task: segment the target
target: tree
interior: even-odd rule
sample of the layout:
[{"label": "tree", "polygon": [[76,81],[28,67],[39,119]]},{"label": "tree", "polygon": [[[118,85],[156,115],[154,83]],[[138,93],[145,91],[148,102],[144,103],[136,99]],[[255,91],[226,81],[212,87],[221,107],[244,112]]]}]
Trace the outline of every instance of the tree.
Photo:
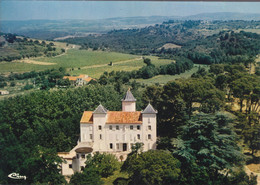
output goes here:
[{"label": "tree", "polygon": [[86,164],[86,168],[92,167],[96,167],[98,169],[99,173],[102,177],[107,177],[113,175],[114,171],[115,171],[119,169],[119,164],[118,159],[114,156],[116,155],[111,154],[101,153],[98,152],[93,155],[95,156],[88,155],[87,157]]},{"label": "tree", "polygon": [[177,148],[174,152],[175,156],[178,157],[185,166],[182,166],[185,172],[184,173],[190,174],[193,166],[201,170],[198,170],[206,173],[204,177],[208,176],[209,184],[214,184],[221,180],[223,176],[228,174],[234,166],[240,165],[243,160],[243,157],[238,146],[236,142],[236,135],[232,130],[230,125],[232,121],[226,116],[222,114],[213,115],[205,114],[198,114],[191,119],[188,124],[184,126],[182,135],[179,138]]},{"label": "tree", "polygon": [[151,60],[150,58],[144,58],[143,61],[147,66],[151,66],[152,65]]},{"label": "tree", "polygon": [[77,172],[71,177],[70,182],[69,184],[73,184],[78,185],[78,184],[97,185],[102,185],[103,183],[102,179],[101,181],[101,176],[100,176],[98,168],[92,167],[94,166],[90,166],[86,168],[83,169],[85,170],[81,173]]},{"label": "tree", "polygon": [[250,95],[250,94],[253,90],[254,85],[253,85],[255,80],[254,80],[252,76],[246,75],[244,75],[244,76],[235,80],[231,83],[231,88],[234,97],[239,99],[240,111],[241,113],[242,111],[244,99],[245,101]]},{"label": "tree", "polygon": [[25,174],[27,177],[27,183],[45,183],[60,184],[65,183],[64,175],[63,177],[60,173],[60,169],[58,167],[62,162],[61,158],[58,157],[55,150],[51,149],[47,149],[43,147],[35,147],[34,151],[32,151],[32,155],[27,157],[23,163],[21,169],[21,174]]},{"label": "tree", "polygon": [[150,150],[148,151],[140,154],[132,160],[129,164],[127,168],[127,172],[129,173],[131,181],[130,184],[151,184],[149,185],[175,184],[178,180],[178,178],[180,174],[180,162],[172,156],[170,152],[161,150]]},{"label": "tree", "polygon": [[10,85],[12,87],[14,87],[16,85],[15,82],[11,82]]}]

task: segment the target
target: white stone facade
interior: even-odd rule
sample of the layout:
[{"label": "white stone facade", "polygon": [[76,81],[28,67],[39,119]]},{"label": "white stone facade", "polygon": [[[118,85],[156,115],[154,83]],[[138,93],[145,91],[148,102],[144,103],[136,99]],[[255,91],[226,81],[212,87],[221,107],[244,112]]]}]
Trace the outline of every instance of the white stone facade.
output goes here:
[{"label": "white stone facade", "polygon": [[98,106],[95,111],[85,111],[82,116],[80,123],[80,138],[77,146],[73,148],[70,152],[64,153],[59,153],[59,156],[64,158],[67,162],[62,164],[62,175],[72,175],[74,172],[79,171],[85,166],[85,155],[92,152],[105,152],[114,153],[118,158],[121,154],[125,160],[127,154],[131,152],[131,146],[138,142],[143,144],[143,152],[152,149],[156,149],[157,130],[156,125],[156,117],[157,111],[149,104],[144,111],[135,111],[135,100],[129,89],[122,101],[122,111],[109,111],[101,105]]}]

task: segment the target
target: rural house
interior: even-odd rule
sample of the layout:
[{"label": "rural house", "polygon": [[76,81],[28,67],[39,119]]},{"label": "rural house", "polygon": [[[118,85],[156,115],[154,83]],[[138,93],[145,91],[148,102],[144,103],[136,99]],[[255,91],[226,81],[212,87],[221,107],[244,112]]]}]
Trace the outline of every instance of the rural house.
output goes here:
[{"label": "rural house", "polygon": [[81,171],[85,166],[86,155],[93,152],[106,152],[115,154],[118,159],[123,157],[125,161],[127,154],[131,152],[131,146],[136,143],[139,142],[143,143],[143,151],[147,151],[151,149],[156,149],[156,116],[157,112],[150,103],[147,106],[143,111],[136,111],[136,100],[129,89],[122,100],[122,111],[110,111],[100,104],[94,111],[84,111],[80,123],[80,137],[77,145],[69,152],[59,152],[58,155],[67,161],[62,164],[62,175],[71,175],[75,172]]},{"label": "rural house", "polygon": [[92,80],[96,80],[92,78],[87,75],[82,74],[78,76],[64,76],[63,79],[69,79],[69,80],[73,85],[77,86],[81,86],[85,85],[91,81]]}]

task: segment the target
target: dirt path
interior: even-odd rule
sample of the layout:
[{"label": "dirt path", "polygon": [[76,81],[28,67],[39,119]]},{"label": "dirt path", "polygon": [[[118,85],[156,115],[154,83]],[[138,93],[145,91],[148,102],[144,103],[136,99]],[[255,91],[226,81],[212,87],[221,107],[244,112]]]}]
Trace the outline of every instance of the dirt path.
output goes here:
[{"label": "dirt path", "polygon": [[[136,58],[128,60],[123,61],[113,62],[113,65],[121,64],[135,61],[142,60],[143,59],[141,56],[140,58]],[[99,64],[101,65],[97,65],[87,66],[81,67],[81,69],[86,69],[95,68],[108,66],[108,64]]]},{"label": "dirt path", "polygon": [[252,173],[255,175],[257,175],[257,185],[260,185],[260,173],[252,172],[246,165],[245,167],[245,171],[250,177],[251,172]]},{"label": "dirt path", "polygon": [[56,63],[44,62],[37,61],[29,59],[23,59],[21,60],[16,60],[13,62],[26,63],[32,64],[43,65],[56,65]]}]

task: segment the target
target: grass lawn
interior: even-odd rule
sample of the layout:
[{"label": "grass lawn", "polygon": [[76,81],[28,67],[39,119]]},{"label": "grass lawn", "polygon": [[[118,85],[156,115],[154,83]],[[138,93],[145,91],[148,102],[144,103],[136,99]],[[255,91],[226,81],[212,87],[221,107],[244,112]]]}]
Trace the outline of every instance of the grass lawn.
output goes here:
[{"label": "grass lawn", "polygon": [[169,81],[170,81],[180,78],[187,78],[189,77],[198,70],[198,66],[200,66],[206,68],[207,71],[209,68],[209,66],[205,65],[201,65],[195,64],[193,68],[191,70],[187,71],[186,72],[179,75],[158,75],[152,78],[148,79],[136,79],[137,82],[142,83],[147,85],[151,85],[157,83],[161,84],[165,84]]}]

